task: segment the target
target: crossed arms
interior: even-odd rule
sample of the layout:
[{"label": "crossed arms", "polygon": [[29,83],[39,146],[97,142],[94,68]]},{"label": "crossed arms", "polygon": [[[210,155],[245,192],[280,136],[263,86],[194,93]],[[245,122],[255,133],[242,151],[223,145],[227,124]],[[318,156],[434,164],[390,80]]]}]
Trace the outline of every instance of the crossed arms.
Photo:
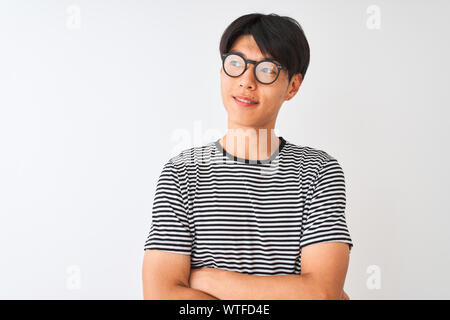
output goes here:
[{"label": "crossed arms", "polygon": [[306,299],[342,299],[343,289],[349,262],[349,244],[341,242],[323,242],[302,247],[301,275],[289,275],[267,276],[250,275],[226,270],[212,268],[190,269],[190,255],[180,254],[158,250],[145,250],[142,274],[144,299],[209,300],[236,300],[293,299],[297,300]]}]

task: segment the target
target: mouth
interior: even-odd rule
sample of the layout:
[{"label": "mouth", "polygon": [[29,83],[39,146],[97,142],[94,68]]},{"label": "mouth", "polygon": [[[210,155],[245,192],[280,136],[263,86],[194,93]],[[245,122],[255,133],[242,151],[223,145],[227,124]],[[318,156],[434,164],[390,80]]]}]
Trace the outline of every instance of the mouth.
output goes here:
[{"label": "mouth", "polygon": [[254,106],[258,104],[258,102],[254,101],[241,97],[237,97],[233,96],[233,98],[238,105],[245,106]]}]

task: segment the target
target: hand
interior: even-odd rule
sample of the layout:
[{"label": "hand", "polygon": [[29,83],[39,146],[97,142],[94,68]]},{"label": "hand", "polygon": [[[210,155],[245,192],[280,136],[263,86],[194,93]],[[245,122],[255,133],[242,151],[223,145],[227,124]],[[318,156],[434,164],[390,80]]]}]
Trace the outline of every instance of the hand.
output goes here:
[{"label": "hand", "polygon": [[346,294],[344,290],[343,289],[341,296],[342,297],[338,300],[350,300],[349,296]]}]

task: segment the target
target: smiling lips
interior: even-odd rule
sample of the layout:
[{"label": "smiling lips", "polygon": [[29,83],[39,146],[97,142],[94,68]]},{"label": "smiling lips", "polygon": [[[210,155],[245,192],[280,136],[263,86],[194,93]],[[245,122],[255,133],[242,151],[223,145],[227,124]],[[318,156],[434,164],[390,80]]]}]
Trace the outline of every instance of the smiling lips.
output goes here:
[{"label": "smiling lips", "polygon": [[256,105],[257,103],[257,102],[250,99],[246,97],[242,96],[235,96],[237,97],[233,97],[237,104],[244,106],[249,106]]}]

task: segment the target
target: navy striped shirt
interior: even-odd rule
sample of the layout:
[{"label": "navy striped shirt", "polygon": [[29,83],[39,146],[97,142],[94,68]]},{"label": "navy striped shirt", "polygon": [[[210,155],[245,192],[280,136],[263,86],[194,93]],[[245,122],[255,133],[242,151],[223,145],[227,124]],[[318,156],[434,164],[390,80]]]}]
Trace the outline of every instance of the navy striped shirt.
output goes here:
[{"label": "navy striped shirt", "polygon": [[181,152],[167,161],[163,168],[158,181],[153,205],[151,225],[144,249],[156,249],[190,255],[192,269],[206,267],[217,268],[254,275],[301,274],[301,248],[308,245],[330,241],[348,243],[351,250],[353,245],[346,222],[345,213],[346,201],[344,173],[337,160],[324,151],[305,146],[299,146],[280,137],[281,144],[269,159],[254,161],[236,157],[226,151],[219,143],[220,139],[199,147],[192,147]]}]

